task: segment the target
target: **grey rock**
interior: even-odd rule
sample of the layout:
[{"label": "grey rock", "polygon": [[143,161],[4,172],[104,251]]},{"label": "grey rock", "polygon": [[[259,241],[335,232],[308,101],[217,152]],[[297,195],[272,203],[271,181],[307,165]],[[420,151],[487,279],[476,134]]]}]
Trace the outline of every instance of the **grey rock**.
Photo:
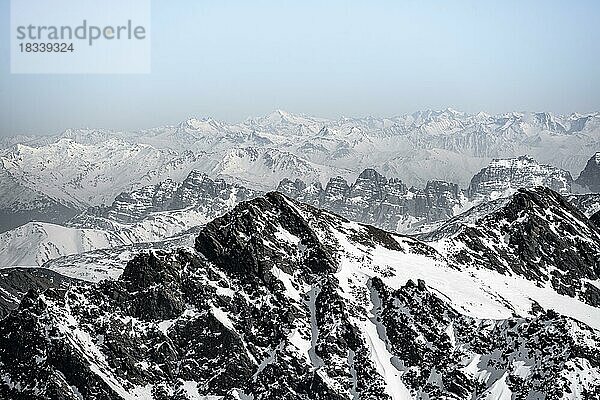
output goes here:
[{"label": "grey rock", "polygon": [[600,192],[600,152],[597,152],[590,158],[585,167],[575,182],[578,185],[583,188],[587,191],[595,192],[596,193]]}]

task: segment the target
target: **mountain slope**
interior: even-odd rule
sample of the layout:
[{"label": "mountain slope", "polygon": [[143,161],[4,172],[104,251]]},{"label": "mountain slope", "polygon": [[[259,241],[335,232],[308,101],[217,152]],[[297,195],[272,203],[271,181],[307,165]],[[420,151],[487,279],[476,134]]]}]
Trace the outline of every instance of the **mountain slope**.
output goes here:
[{"label": "mountain slope", "polygon": [[585,194],[578,194],[568,195],[564,197],[573,205],[581,211],[588,217],[589,217],[600,210],[600,193],[589,193]]},{"label": "mountain slope", "polygon": [[0,165],[0,233],[10,230],[33,220],[56,223],[62,223],[77,214],[78,210],[71,206],[64,205],[42,193],[24,186],[16,179],[4,168]]},{"label": "mountain slope", "polygon": [[293,201],[275,192],[239,205],[234,210],[206,225],[197,236],[195,250],[151,251],[133,258],[118,280],[73,285],[67,290],[47,290],[42,296],[30,291],[17,309],[0,322],[0,396],[15,398],[112,398],[199,399],[208,397],[230,399],[406,399],[410,398],[501,399],[505,396],[592,399],[600,394],[599,346],[600,309],[519,276],[506,276],[495,270],[456,265],[428,244],[348,221],[335,215]]},{"label": "mountain slope", "polygon": [[585,167],[575,182],[578,185],[587,191],[598,193],[600,192],[600,152],[597,152],[593,157],[589,159]]},{"label": "mountain slope", "polygon": [[511,197],[477,207],[449,221],[437,230],[421,237],[429,241],[438,241],[437,247],[459,264],[494,269],[502,273],[523,276],[544,286],[550,286],[560,293],[578,297],[590,304],[600,307],[600,288],[591,282],[600,280],[600,230],[582,213],[556,192],[543,187],[521,189]]},{"label": "mountain slope", "polygon": [[118,195],[110,206],[93,207],[75,216],[61,225],[37,222],[31,222],[6,232],[0,233],[0,266],[33,266],[40,265],[55,258],[98,250],[146,243],[143,247],[161,247],[160,242],[172,242],[175,237],[185,234],[189,230],[202,225],[231,209],[239,202],[259,195],[259,192],[237,185],[228,184],[223,180],[211,180],[204,174],[193,170],[181,183],[169,180]]},{"label": "mountain slope", "polygon": [[42,268],[2,268],[0,271],[0,318],[4,318],[8,314],[10,310],[15,309],[20,303],[25,293],[30,290],[44,291],[50,288],[59,288],[66,289],[74,280],[52,271]]}]

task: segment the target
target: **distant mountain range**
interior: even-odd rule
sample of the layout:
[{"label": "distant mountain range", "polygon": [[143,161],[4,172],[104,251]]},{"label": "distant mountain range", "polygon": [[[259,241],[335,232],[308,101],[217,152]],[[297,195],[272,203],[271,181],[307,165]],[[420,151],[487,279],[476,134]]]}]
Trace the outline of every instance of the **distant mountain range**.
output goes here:
[{"label": "distant mountain range", "polygon": [[[44,214],[48,203],[40,202],[42,208],[29,215],[35,221],[13,228],[9,225],[5,227],[6,232],[0,234],[0,265],[7,266],[41,265],[59,257],[115,247],[176,240],[182,243],[191,243],[191,238],[185,239],[186,231],[201,226],[230,210],[240,202],[260,196],[263,192],[221,179],[212,180],[204,173],[193,171],[180,183],[170,179],[132,191],[120,193],[110,205],[90,207],[82,213],[70,208],[61,221],[53,221],[55,214]],[[494,160],[473,177],[468,189],[462,189],[456,184],[440,181],[429,181],[423,188],[409,187],[397,178],[388,179],[372,169],[365,169],[351,185],[341,176],[331,178],[324,188],[319,181],[307,183],[300,179],[282,179],[276,190],[302,202],[331,211],[349,219],[394,232],[413,234],[429,232],[453,217],[477,205],[513,194],[520,188],[546,186],[562,194],[588,217],[600,210],[600,194],[571,194],[572,178],[568,172],[548,165],[539,164],[530,157],[523,156],[518,158]],[[26,207],[19,215],[28,215]]]},{"label": "distant mountain range", "polygon": [[594,400],[600,398],[600,151],[600,114],[557,116],[548,113],[468,114],[449,109],[389,118],[345,118],[330,120],[278,111],[233,125],[207,118],[141,131],[69,130],[57,136],[1,138],[0,144],[0,399],[88,399],[269,400],[273,399],[482,400]]},{"label": "distant mountain range", "polygon": [[74,205],[78,208],[109,203],[120,193],[163,181],[169,178],[180,182],[193,170],[204,172],[212,178],[221,177],[261,191],[273,190],[283,178],[325,182],[332,176],[354,177],[369,167],[386,176],[397,178],[409,186],[424,186],[428,180],[442,180],[466,187],[473,175],[495,158],[512,158],[528,154],[539,162],[563,169],[575,176],[583,170],[592,152],[600,147],[600,113],[559,116],[548,113],[469,114],[447,109],[439,111],[422,111],[409,115],[387,118],[366,117],[331,120],[290,113],[278,110],[265,116],[231,124],[207,118],[199,119],[191,118],[177,125],[130,132],[119,132],[89,129],[72,129],[53,136],[2,138],[0,158],[2,167],[21,185],[44,194],[66,206]]}]

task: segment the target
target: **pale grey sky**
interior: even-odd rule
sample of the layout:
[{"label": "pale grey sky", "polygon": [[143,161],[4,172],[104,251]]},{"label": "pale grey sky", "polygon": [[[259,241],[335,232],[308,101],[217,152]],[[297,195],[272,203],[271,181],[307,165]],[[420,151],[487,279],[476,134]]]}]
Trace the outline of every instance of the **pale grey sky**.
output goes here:
[{"label": "pale grey sky", "polygon": [[600,2],[592,0],[564,1],[549,0],[457,1],[416,0],[330,1],[154,0],[152,4],[152,74],[145,75],[11,75],[8,56],[9,28],[9,1],[0,2],[0,15],[3,21],[0,40],[0,134],[55,133],[69,127],[141,128],[179,122],[189,116],[210,116],[231,121],[266,113],[276,108],[327,117],[401,114],[421,109],[450,107],[470,112],[483,111],[495,113],[515,110],[550,111],[557,113],[600,111]]}]

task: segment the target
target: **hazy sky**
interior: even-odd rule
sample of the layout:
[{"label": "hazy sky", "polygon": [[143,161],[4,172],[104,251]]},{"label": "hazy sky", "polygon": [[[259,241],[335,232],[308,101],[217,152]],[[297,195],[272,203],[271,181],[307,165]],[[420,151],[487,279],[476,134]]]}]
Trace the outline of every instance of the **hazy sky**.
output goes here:
[{"label": "hazy sky", "polygon": [[189,116],[207,116],[234,121],[253,115],[262,115],[276,108],[327,117],[401,114],[421,109],[450,107],[471,112],[483,110],[491,113],[519,110],[565,113],[600,111],[600,0],[530,1],[525,0],[471,1],[414,0],[312,1],[204,0],[152,1],[152,74],[141,75],[11,75],[8,54],[9,28],[9,1],[1,0],[0,5],[0,134],[35,133],[55,133],[69,127],[139,128],[179,122]]}]

